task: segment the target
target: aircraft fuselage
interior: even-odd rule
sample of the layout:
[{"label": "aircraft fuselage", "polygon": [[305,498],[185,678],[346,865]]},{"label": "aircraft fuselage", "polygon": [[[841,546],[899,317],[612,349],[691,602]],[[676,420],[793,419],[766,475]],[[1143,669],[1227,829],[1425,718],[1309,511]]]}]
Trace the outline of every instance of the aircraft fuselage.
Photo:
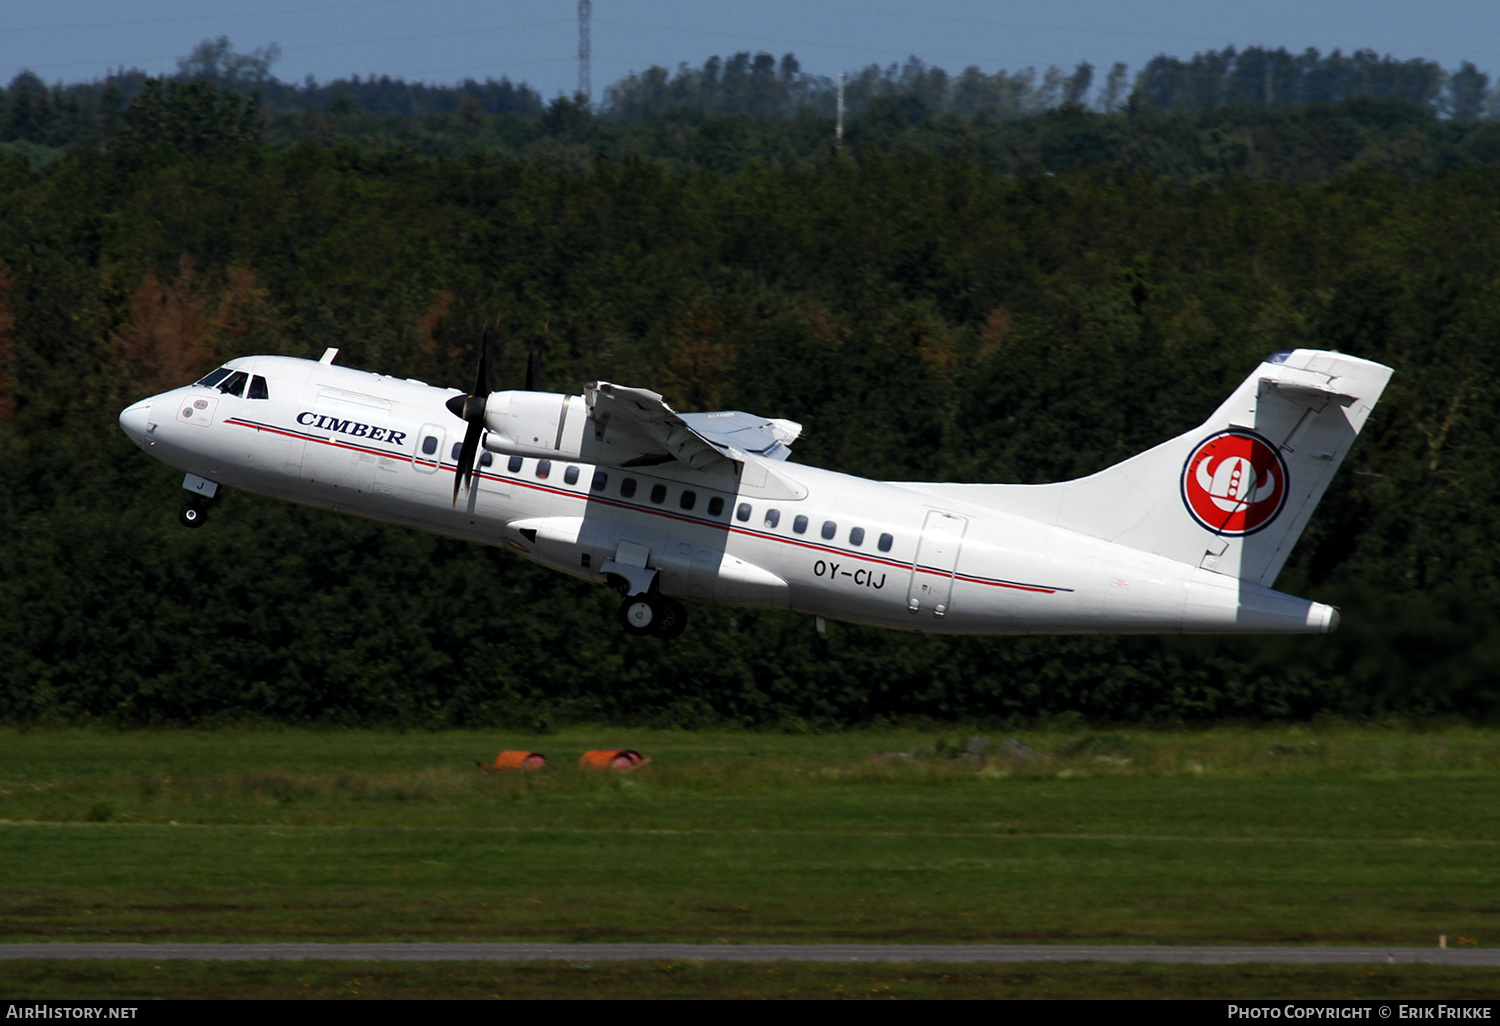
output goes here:
[{"label": "aircraft fuselage", "polygon": [[444,407],[456,391],[309,360],[262,356],[231,361],[227,367],[265,380],[264,399],[224,393],[214,386],[190,385],[139,402],[120,415],[125,432],[148,453],[188,473],[187,488],[219,485],[515,550],[527,558],[574,576],[626,586],[639,574],[654,573],[654,589],[680,599],[792,610],[834,619],[896,629],[963,634],[1064,633],[1327,632],[1338,622],[1334,609],[1229,576],[967,499],[948,488],[871,480],[797,464],[748,456],[731,472],[693,470],[672,462],[631,468],[484,452],[471,488],[453,495],[464,423]]}]

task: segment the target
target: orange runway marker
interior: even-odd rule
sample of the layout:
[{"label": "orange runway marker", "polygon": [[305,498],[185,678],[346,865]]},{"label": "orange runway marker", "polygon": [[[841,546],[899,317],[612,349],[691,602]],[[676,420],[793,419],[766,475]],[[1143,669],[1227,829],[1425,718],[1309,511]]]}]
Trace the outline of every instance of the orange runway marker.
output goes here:
[{"label": "orange runway marker", "polygon": [[502,751],[497,756],[493,763],[476,762],[482,768],[490,770],[521,770],[532,771],[541,769],[546,766],[546,756],[540,753],[527,751]]},{"label": "orange runway marker", "polygon": [[611,770],[618,772],[629,772],[652,761],[650,757],[631,749],[591,750],[584,753],[578,761],[581,769],[600,771]]}]

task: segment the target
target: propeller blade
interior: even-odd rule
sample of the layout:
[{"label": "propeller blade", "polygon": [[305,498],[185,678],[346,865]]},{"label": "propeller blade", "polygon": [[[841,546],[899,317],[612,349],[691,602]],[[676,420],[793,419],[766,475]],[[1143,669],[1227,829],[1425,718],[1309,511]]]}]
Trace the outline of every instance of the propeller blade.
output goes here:
[{"label": "propeller blade", "polygon": [[491,372],[493,353],[493,345],[495,332],[493,326],[487,326],[484,332],[481,347],[480,361],[472,394],[479,397],[487,398],[490,392]]},{"label": "propeller blade", "polygon": [[540,361],[537,350],[534,346],[528,353],[525,380],[525,391],[539,391]]},{"label": "propeller blade", "polygon": [[469,423],[461,449],[454,481],[453,505],[456,505],[461,483],[466,489],[471,483],[476,453],[484,427],[483,420]]},{"label": "propeller blade", "polygon": [[461,447],[455,474],[453,502],[455,507],[461,485],[466,488],[471,485],[475,460],[484,428],[485,407],[489,396],[493,355],[494,328],[486,326],[473,390],[468,396],[452,396],[445,405],[456,416],[466,421],[468,425]]},{"label": "propeller blade", "polygon": [[526,391],[541,391],[541,377],[543,369],[543,359],[548,331],[550,324],[544,324],[544,337],[542,342],[533,345],[528,352],[525,386]]}]

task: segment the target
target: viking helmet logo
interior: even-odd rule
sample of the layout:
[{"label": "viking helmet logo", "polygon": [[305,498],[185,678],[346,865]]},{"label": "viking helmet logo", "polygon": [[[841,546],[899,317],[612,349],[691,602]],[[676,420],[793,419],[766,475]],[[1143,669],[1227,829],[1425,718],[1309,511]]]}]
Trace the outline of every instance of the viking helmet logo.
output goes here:
[{"label": "viking helmet logo", "polygon": [[1258,435],[1245,429],[1232,429],[1212,436],[1199,444],[1189,457],[1183,471],[1182,494],[1187,510],[1202,527],[1222,535],[1247,535],[1264,528],[1280,513],[1286,499],[1288,478],[1285,464],[1276,448]]}]

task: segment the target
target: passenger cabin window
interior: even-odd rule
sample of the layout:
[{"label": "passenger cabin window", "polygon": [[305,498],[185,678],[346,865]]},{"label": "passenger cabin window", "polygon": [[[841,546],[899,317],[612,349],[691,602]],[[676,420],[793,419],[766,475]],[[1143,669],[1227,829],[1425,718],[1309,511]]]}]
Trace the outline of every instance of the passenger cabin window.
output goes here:
[{"label": "passenger cabin window", "polygon": [[523,458],[519,456],[511,456],[508,461],[507,467],[510,473],[519,473],[523,465]]},{"label": "passenger cabin window", "polygon": [[602,491],[606,488],[608,481],[608,476],[604,471],[595,470],[592,480],[591,487],[594,491]]},{"label": "passenger cabin window", "polygon": [[221,367],[211,372],[194,384],[211,387],[216,385],[232,372],[227,368]]},{"label": "passenger cabin window", "polygon": [[749,521],[752,510],[750,504],[746,503],[742,503],[738,505],[736,512],[736,519],[742,522]]},{"label": "passenger cabin window", "polygon": [[268,389],[266,379],[258,375],[254,375],[251,380],[247,398],[254,400],[258,399],[263,400],[268,399]]},{"label": "passenger cabin window", "polygon": [[427,436],[422,441],[421,446],[421,450],[424,455],[430,456],[436,453],[439,444],[437,436]]},{"label": "passenger cabin window", "polygon": [[722,514],[724,507],[724,501],[722,497],[714,496],[709,501],[707,509],[708,515],[712,517],[716,517]]},{"label": "passenger cabin window", "polygon": [[487,451],[482,453],[479,459],[479,465],[482,467],[490,467],[493,463],[493,454]]},{"label": "passenger cabin window", "polygon": [[238,396],[242,396],[244,388],[249,376],[245,371],[235,371],[218,387],[222,393]]},{"label": "passenger cabin window", "polygon": [[780,514],[778,509],[768,509],[765,514],[764,523],[766,527],[771,528],[778,527]]},{"label": "passenger cabin window", "polygon": [[691,490],[685,490],[681,495],[679,504],[681,509],[686,510],[690,510],[694,508],[696,501],[696,493]]},{"label": "passenger cabin window", "polygon": [[620,493],[622,497],[627,498],[633,497],[637,488],[637,483],[636,479],[627,477],[622,481]]},{"label": "passenger cabin window", "polygon": [[450,452],[450,458],[456,462],[460,459],[462,448],[462,442],[455,442],[452,446]]},{"label": "passenger cabin window", "polygon": [[793,531],[797,534],[802,534],[806,532],[808,525],[808,518],[804,515],[799,515],[794,518],[793,525]]},{"label": "passenger cabin window", "polygon": [[891,550],[893,543],[893,536],[888,533],[882,533],[878,542],[878,547],[881,552],[888,552]]},{"label": "passenger cabin window", "polygon": [[837,529],[836,523],[832,521],[825,521],[821,529],[821,535],[823,539],[828,540],[834,539]]},{"label": "passenger cabin window", "polygon": [[579,477],[579,469],[575,466],[568,466],[565,471],[564,476],[565,483],[569,485],[575,485]]},{"label": "passenger cabin window", "polygon": [[667,489],[665,485],[660,483],[653,485],[650,494],[650,501],[654,504],[661,504],[666,499]]},{"label": "passenger cabin window", "polygon": [[865,535],[865,530],[861,527],[855,527],[850,530],[849,541],[852,546],[862,546]]},{"label": "passenger cabin window", "polygon": [[540,479],[546,479],[550,474],[551,464],[550,460],[538,460],[536,467],[536,477]]}]

